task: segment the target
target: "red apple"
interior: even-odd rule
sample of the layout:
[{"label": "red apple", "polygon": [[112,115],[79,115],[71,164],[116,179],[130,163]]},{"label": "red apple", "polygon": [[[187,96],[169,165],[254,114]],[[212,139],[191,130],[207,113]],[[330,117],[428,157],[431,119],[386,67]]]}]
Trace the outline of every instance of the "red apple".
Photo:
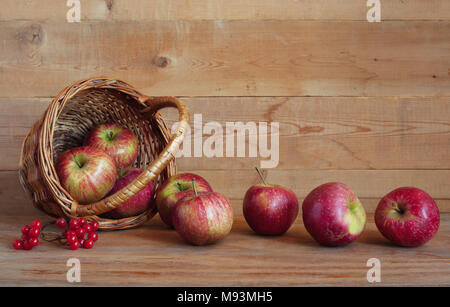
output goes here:
[{"label": "red apple", "polygon": [[118,168],[130,166],[136,158],[138,153],[138,139],[132,131],[115,123],[105,123],[107,124],[102,124],[96,127],[90,132],[85,141],[85,146],[95,147],[104,151],[112,157]]},{"label": "red apple", "polygon": [[[173,224],[177,232],[183,239],[192,244],[197,245],[201,245],[213,243],[225,237],[231,230],[233,222],[233,211],[229,199],[223,195],[215,192],[209,192],[197,193],[194,186],[194,195],[190,196],[186,196],[178,201],[173,210]],[[193,180],[195,185],[195,178]]]},{"label": "red apple", "polygon": [[206,180],[200,176],[190,173],[181,173],[168,178],[157,190],[156,195],[156,202],[159,214],[164,223],[165,223],[169,226],[173,226],[172,221],[172,210],[176,203],[182,198],[186,196],[193,196],[194,194],[192,183],[192,179],[195,179],[196,185],[196,189],[198,193],[207,192],[213,192],[212,188]]},{"label": "red apple", "polygon": [[437,206],[433,199],[425,192],[417,188],[411,187],[403,187],[394,190],[383,197],[380,201],[375,212],[375,223],[380,232],[388,239],[397,245],[411,247],[422,245],[431,239],[437,233],[440,223],[440,214]]},{"label": "red apple", "polygon": [[299,206],[297,198],[294,192],[287,188],[277,185],[271,184],[267,184],[264,179],[258,168],[256,168],[262,180],[262,184],[255,185],[249,188],[245,195],[243,202],[243,212],[245,219],[249,225],[257,234],[266,235],[280,235],[285,233],[291,226],[295,220],[298,214]]},{"label": "red apple", "polygon": [[112,188],[116,180],[117,169],[113,160],[107,153],[99,149],[85,146],[71,149],[61,154],[57,161],[56,170],[60,181],[65,190],[77,201],[82,204],[94,202],[103,198]]},{"label": "red apple", "polygon": [[341,183],[333,182],[321,185],[308,194],[302,203],[303,219],[305,227],[312,237],[320,244],[327,246],[340,246],[348,244],[356,240],[362,233],[365,227],[366,221],[366,214],[364,208],[358,198],[347,186]]},{"label": "red apple", "polygon": [[[149,184],[137,194],[131,198],[114,209],[106,213],[105,215],[111,218],[116,219],[128,217],[137,215],[144,212],[149,209],[155,206],[153,201],[154,189],[154,183],[152,182]],[[118,174],[118,178],[114,186],[108,195],[111,195],[115,193],[125,187],[130,183],[144,171],[137,168],[129,167],[120,170]]]}]

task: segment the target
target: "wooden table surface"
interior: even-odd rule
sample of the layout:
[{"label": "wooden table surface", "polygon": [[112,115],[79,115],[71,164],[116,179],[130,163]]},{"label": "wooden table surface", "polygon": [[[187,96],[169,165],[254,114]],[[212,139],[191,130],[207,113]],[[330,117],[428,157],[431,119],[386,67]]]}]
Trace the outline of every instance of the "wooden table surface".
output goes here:
[{"label": "wooden table surface", "polygon": [[[384,285],[421,285],[450,286],[450,213],[441,213],[441,224],[438,234],[426,245],[416,248],[404,248],[393,246],[378,232],[373,221],[373,214],[369,214],[367,227],[360,240],[348,246],[339,248],[328,248],[317,245],[305,230],[300,215],[285,236],[275,237],[256,236],[249,228],[241,214],[237,213],[231,234],[218,244],[199,247],[185,244],[175,231],[168,229],[157,215],[148,223],[138,229],[100,233],[100,238],[93,249],[72,251],[54,243],[43,242],[32,251],[14,250],[11,245],[13,240],[19,236],[21,227],[38,217],[45,221],[51,220],[32,206],[18,186],[11,177],[12,186],[8,189],[0,189],[0,193],[5,200],[1,203],[9,208],[0,218],[0,286],[24,285],[31,286],[44,285],[64,286],[73,285],[66,281],[67,259],[77,257],[81,264],[81,285],[108,285],[121,286],[125,285],[178,286],[288,286],[311,285],[365,286]],[[372,284],[366,280],[368,258],[378,258],[381,263],[381,283]],[[233,207],[238,208],[241,204],[234,200]]]}]

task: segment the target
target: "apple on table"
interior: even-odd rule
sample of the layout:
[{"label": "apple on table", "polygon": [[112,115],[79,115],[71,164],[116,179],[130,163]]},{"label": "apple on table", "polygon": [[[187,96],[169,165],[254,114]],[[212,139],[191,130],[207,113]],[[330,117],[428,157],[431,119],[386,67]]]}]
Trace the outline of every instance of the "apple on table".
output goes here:
[{"label": "apple on table", "polygon": [[246,193],[243,202],[243,212],[245,219],[250,227],[258,234],[265,235],[282,235],[289,229],[294,222],[298,214],[299,208],[297,197],[294,192],[287,188],[273,184],[267,184],[258,167],[256,169],[263,183],[257,184],[249,188]]},{"label": "apple on table", "polygon": [[56,171],[63,188],[79,203],[84,204],[94,202],[103,198],[113,187],[116,180],[117,170],[114,160],[108,154],[101,150],[93,147],[83,146],[68,150],[59,156],[56,166]]},{"label": "apple on table", "polygon": [[440,215],[438,207],[432,197],[423,190],[413,187],[401,187],[390,192],[381,199],[375,211],[375,222],[378,229],[385,237],[396,245],[408,247],[413,247],[421,245],[427,242],[437,233],[440,223]]},{"label": "apple on table", "polygon": [[138,154],[138,140],[135,134],[130,130],[115,123],[105,123],[97,126],[89,133],[85,140],[84,145],[94,147],[102,150],[111,156],[115,162],[118,168],[130,166],[135,160]]},{"label": "apple on table", "polygon": [[233,210],[230,202],[228,198],[221,194],[216,192],[206,192],[198,193],[196,187],[196,179],[192,178],[192,185],[194,194],[185,196],[178,201],[173,209],[173,215],[172,219],[174,227],[178,234],[186,241],[195,245],[201,245],[210,244],[222,239],[231,231],[233,220]]},{"label": "apple on table", "polygon": [[358,198],[349,187],[341,183],[335,182],[331,182],[319,186],[309,193],[303,202],[302,207],[303,220],[305,227],[312,237],[320,244],[326,246],[340,246],[348,244],[356,240],[362,233],[366,224],[366,214],[364,208]]},{"label": "apple on table", "polygon": [[156,203],[159,214],[164,223],[171,227],[173,226],[172,219],[172,210],[175,205],[181,198],[194,195],[192,180],[195,179],[196,186],[196,190],[198,193],[209,192],[213,191],[208,182],[201,176],[191,173],[181,173],[170,177],[156,190]]}]

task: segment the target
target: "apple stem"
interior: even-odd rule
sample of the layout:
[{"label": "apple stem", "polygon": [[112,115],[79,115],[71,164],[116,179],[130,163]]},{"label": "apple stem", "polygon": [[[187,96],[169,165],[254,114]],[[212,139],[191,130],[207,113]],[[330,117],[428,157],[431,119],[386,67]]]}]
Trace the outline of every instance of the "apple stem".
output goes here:
[{"label": "apple stem", "polygon": [[82,166],[79,160],[78,159],[78,158],[75,154],[74,159],[74,160],[76,164],[80,169]]},{"label": "apple stem", "polygon": [[196,185],[195,178],[192,179],[193,190],[196,198],[198,196],[197,189],[196,190]]},{"label": "apple stem", "polygon": [[397,212],[400,214],[403,214],[403,210],[399,207],[397,203],[392,203],[392,208]]},{"label": "apple stem", "polygon": [[112,140],[113,136],[113,131],[110,130],[108,133],[109,139]]},{"label": "apple stem", "polygon": [[268,185],[267,184],[261,171],[258,167],[255,167],[256,170],[260,178],[264,185]]},{"label": "apple stem", "polygon": [[126,173],[126,169],[124,167],[120,167],[118,173],[118,177],[123,177]]}]

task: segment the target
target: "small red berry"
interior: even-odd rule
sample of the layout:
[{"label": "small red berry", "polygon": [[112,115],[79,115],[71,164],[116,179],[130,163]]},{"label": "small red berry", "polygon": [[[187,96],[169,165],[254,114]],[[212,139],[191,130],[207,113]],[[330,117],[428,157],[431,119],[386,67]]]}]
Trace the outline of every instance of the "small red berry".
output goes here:
[{"label": "small red berry", "polygon": [[89,224],[85,224],[82,228],[84,229],[86,233],[91,233],[89,232],[93,231],[92,226]]},{"label": "small red berry", "polygon": [[31,250],[33,248],[33,244],[29,241],[31,240],[28,240],[24,241],[23,245],[23,249],[26,250]]},{"label": "small red berry", "polygon": [[86,224],[87,224],[87,222],[85,218],[81,217],[82,218],[78,218],[79,226],[82,227]]},{"label": "small red berry", "polygon": [[86,232],[85,231],[83,228],[78,228],[76,231],[76,235],[79,239],[83,239],[85,235]]},{"label": "small red berry", "polygon": [[90,224],[92,228],[93,232],[94,231],[98,230],[99,226],[99,223],[98,222],[94,220],[94,222],[93,220]]},{"label": "small red berry", "polygon": [[70,244],[76,241],[78,241],[78,239],[76,235],[68,235],[66,238],[67,242]]},{"label": "small red berry", "polygon": [[79,241],[75,241],[69,245],[71,250],[76,250],[80,247],[80,243]]},{"label": "small red berry", "polygon": [[30,238],[29,240],[30,244],[34,247],[38,245],[39,243],[39,239],[37,238]]},{"label": "small red berry", "polygon": [[78,219],[71,219],[69,223],[71,229],[75,230],[76,229],[80,226],[79,223]]},{"label": "small red berry", "polygon": [[31,225],[31,226],[36,228],[41,229],[42,225],[42,222],[39,220],[34,220]]},{"label": "small red berry", "polygon": [[22,234],[27,235],[29,231],[31,228],[29,225],[26,225],[22,227],[21,232]]},{"label": "small red berry", "polygon": [[30,237],[26,234],[24,234],[21,236],[21,240],[24,241],[28,240],[29,238]]},{"label": "small red berry", "polygon": [[29,232],[28,233],[28,237],[33,238],[38,238],[40,234],[40,229],[38,228],[33,228],[35,227],[31,228]]},{"label": "small red berry", "polygon": [[22,249],[23,247],[23,241],[21,240],[15,240],[13,243],[13,247],[17,250]]},{"label": "small red berry", "polygon": [[85,239],[80,239],[79,242],[81,247],[83,247],[85,242]]},{"label": "small red berry", "polygon": [[87,249],[91,249],[94,245],[94,241],[89,239],[87,240],[85,240],[83,244],[83,248]]},{"label": "small red berry", "polygon": [[98,240],[98,234],[95,232],[90,232],[88,235],[88,239],[89,239],[95,242]]},{"label": "small red berry", "polygon": [[72,236],[76,236],[76,232],[73,230],[68,229],[64,231],[63,236],[67,238],[67,237]]},{"label": "small red berry", "polygon": [[55,223],[55,224],[58,228],[62,228],[61,229],[66,227],[67,223],[65,219],[63,218],[58,218]]}]

